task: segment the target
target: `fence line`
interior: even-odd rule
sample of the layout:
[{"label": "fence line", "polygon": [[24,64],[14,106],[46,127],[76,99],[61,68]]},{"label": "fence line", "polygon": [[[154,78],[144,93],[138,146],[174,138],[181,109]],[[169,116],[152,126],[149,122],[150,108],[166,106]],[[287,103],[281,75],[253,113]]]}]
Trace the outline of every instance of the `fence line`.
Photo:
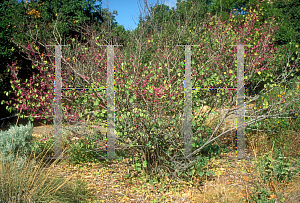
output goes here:
[{"label": "fence line", "polygon": [[[229,45],[232,46],[237,46],[237,79],[238,87],[236,88],[230,87],[232,88],[207,88],[197,87],[200,89],[233,89],[237,90],[237,108],[238,106],[237,114],[239,115],[237,121],[237,126],[241,126],[237,128],[237,157],[230,157],[228,158],[247,159],[252,159],[245,156],[245,136],[244,132],[245,126],[245,109],[244,100],[245,96],[244,94],[245,90],[244,83],[244,46],[253,46],[251,45],[245,45],[239,44],[237,45]],[[198,159],[192,156],[192,115],[192,95],[191,66],[191,46],[199,46],[197,45],[177,45],[180,46],[185,46],[185,77],[184,84],[187,84],[186,88],[184,85],[185,93],[185,103],[184,112],[185,116],[184,125],[184,157],[180,157],[176,159]]]},{"label": "fence line", "polygon": [[113,46],[124,46],[122,45],[99,45],[102,46],[107,46],[108,50],[107,55],[108,59],[107,76],[107,88],[99,87],[101,88],[62,88],[61,83],[61,46],[71,46],[69,45],[45,45],[48,46],[55,46],[55,80],[54,87],[55,85],[54,114],[55,112],[54,121],[54,157],[46,157],[46,159],[69,159],[69,157],[62,157],[62,124],[61,103],[61,99],[62,89],[106,89],[107,97],[107,157],[109,159],[115,159],[115,149],[114,145],[115,137],[114,130],[115,132],[115,113],[114,115],[115,108],[114,99],[115,101],[114,92],[114,53]]},{"label": "fence line", "polygon": [[[115,159],[115,150],[114,146],[115,136],[114,132],[115,130],[115,115],[114,113],[115,109],[114,98],[115,100],[114,91],[114,53],[113,46],[123,46],[121,45],[99,45],[102,46],[107,46],[108,50],[107,54],[108,60],[107,75],[108,73],[107,82],[107,88],[61,88],[61,46],[71,46],[69,45],[45,45],[48,46],[55,46],[55,85],[54,113],[55,111],[54,120],[54,141],[55,139],[54,148],[54,157],[48,157],[48,159],[66,159],[62,157],[62,123],[61,100],[62,89],[73,89],[77,90],[82,89],[107,89],[107,95],[107,149],[108,159]],[[244,132],[245,126],[245,117],[251,117],[249,116],[245,116],[244,95],[245,90],[244,83],[244,46],[253,46],[251,45],[246,45],[238,44],[229,46],[237,46],[237,70],[238,88],[199,88],[202,89],[232,89],[237,90],[237,107],[242,107],[237,110],[239,116],[237,120],[237,131],[237,157],[234,157],[240,159],[250,158],[245,156],[245,137]],[[191,65],[191,46],[199,46],[197,45],[176,45],[179,46],[185,46],[185,57],[186,61],[185,66],[185,82],[187,83],[187,87],[185,88],[185,102],[184,113],[185,115],[184,128],[185,156],[178,159],[195,159],[191,157],[192,153],[192,96]]]}]

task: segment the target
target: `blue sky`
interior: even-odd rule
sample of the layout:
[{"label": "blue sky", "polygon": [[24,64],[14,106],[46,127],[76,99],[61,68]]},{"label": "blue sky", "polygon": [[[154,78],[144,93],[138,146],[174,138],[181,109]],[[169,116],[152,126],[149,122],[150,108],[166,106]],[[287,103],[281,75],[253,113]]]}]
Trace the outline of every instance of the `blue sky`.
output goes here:
[{"label": "blue sky", "polygon": [[[109,6],[109,11],[113,13],[113,10],[118,10],[118,14],[115,18],[118,24],[123,25],[127,31],[129,29],[131,30],[137,28],[137,24],[134,22],[138,23],[138,17],[143,8],[140,7],[144,5],[144,1],[145,0],[103,0],[102,3],[102,7],[104,8],[108,8]],[[170,8],[174,7],[176,10],[176,6],[177,0],[165,0],[164,4],[169,6]],[[152,3],[151,6],[155,5],[156,0],[148,1],[150,0],[147,1]],[[141,4],[139,3],[140,1],[143,5],[139,5]],[[150,6],[150,3],[148,3],[148,6]],[[244,14],[244,12],[241,13]]]},{"label": "blue sky", "polygon": [[[138,20],[139,14],[140,16],[140,11],[144,11],[143,10],[142,6],[144,6],[144,0],[102,0],[102,8],[108,8],[108,9],[112,14],[113,10],[117,10],[118,14],[115,18],[117,23],[124,26],[126,31],[127,30],[133,30],[137,28]],[[177,0],[166,0],[164,1],[165,3],[164,4],[169,6],[170,8],[174,7],[175,9],[176,7]],[[155,5],[156,0],[147,0],[148,4],[148,6],[152,6]],[[97,2],[96,5],[99,5],[99,2]],[[21,2],[21,0],[16,1]],[[241,13],[244,14],[244,12]],[[161,0],[159,1],[162,2]]]}]

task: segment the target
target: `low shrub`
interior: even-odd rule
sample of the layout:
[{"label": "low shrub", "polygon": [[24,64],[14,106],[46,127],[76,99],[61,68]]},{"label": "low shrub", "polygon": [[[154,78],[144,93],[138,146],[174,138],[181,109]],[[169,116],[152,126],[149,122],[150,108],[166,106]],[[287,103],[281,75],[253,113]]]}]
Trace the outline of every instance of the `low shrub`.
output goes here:
[{"label": "low shrub", "polygon": [[[16,127],[11,126],[8,130],[0,132],[0,151],[1,155],[0,157],[2,161],[12,161],[10,162],[16,161],[18,171],[21,167],[22,169],[26,161],[26,157],[27,157],[34,151],[34,147],[33,146],[30,142],[32,139],[32,134],[33,126],[30,121],[28,124],[24,126],[25,125],[15,126]],[[35,162],[33,162],[31,167],[35,167]],[[17,157],[17,154],[22,155],[24,156],[22,157]]]},{"label": "low shrub", "polygon": [[254,203],[275,203],[276,201],[275,199],[271,199],[270,197],[272,194],[272,192],[268,191],[260,186],[261,185],[257,184],[256,190],[251,194],[249,202]]},{"label": "low shrub", "polygon": [[258,168],[260,176],[264,183],[267,183],[271,181],[281,182],[285,181],[288,182],[291,180],[294,173],[291,172],[291,161],[285,158],[284,154],[283,154],[279,152],[277,156],[273,158],[270,154],[271,153],[268,153],[260,158],[256,166]]},{"label": "low shrub", "polygon": [[97,162],[98,160],[99,155],[96,151],[95,148],[97,147],[96,142],[95,142],[92,140],[85,137],[81,139],[80,139],[75,142],[70,142],[70,154],[71,162],[76,164],[77,163]]}]

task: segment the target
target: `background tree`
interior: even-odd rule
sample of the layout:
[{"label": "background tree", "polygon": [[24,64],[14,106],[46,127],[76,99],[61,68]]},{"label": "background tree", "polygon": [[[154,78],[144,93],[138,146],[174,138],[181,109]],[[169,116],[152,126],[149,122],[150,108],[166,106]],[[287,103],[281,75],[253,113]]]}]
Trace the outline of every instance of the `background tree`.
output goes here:
[{"label": "background tree", "polygon": [[[281,64],[281,66],[287,65],[287,63],[295,62],[297,59],[297,50],[299,53],[299,48],[295,47],[290,47],[290,42],[294,42],[300,45],[299,31],[300,33],[300,16],[298,11],[300,10],[300,2],[296,0],[265,0],[261,1],[255,0],[213,0],[209,2],[209,12],[213,15],[220,16],[223,21],[228,19],[233,8],[237,10],[232,13],[239,13],[243,12],[242,8],[250,9],[249,2],[250,2],[252,8],[256,9],[258,6],[264,10],[263,15],[259,17],[258,21],[259,23],[254,27],[258,29],[265,22],[270,22],[273,16],[278,24],[279,24],[279,28],[273,38],[274,40],[273,46],[279,48],[286,47],[291,48],[290,57],[290,61],[284,61],[279,59],[273,62],[276,64]],[[256,94],[263,89],[264,83],[257,86],[254,84],[247,87],[252,93]],[[238,14],[236,18],[239,19],[240,25],[243,25],[245,19],[245,15]],[[300,72],[290,75],[287,81],[296,80],[296,77],[300,75]],[[273,72],[273,74],[279,75],[279,70]],[[281,54],[286,54],[282,49]],[[289,71],[290,67],[287,67],[287,71]],[[264,64],[260,64],[263,66]]]},{"label": "background tree", "polygon": [[[177,7],[176,9],[172,8],[174,9],[169,8],[169,6],[164,4],[164,0],[160,5],[156,4],[153,6],[149,6],[149,13],[150,14],[145,17],[140,17],[138,27],[140,27],[141,23],[148,23],[152,22],[157,24],[157,28],[152,28],[148,26],[149,34],[153,34],[154,29],[160,31],[162,30],[163,24],[167,22],[169,20],[173,21],[175,25],[178,25],[180,21],[185,22],[187,18],[187,16],[191,16],[194,18],[192,19],[197,19],[197,22],[202,22],[208,16],[207,14],[209,6],[210,1],[208,0],[190,1],[182,1],[178,0],[176,5]],[[195,21],[192,23],[196,23]]]},{"label": "background tree", "polygon": [[[187,42],[188,34],[187,30],[193,30],[198,28],[202,23],[208,19],[208,14],[207,14],[209,6],[208,7],[209,0],[191,1],[182,1],[178,0],[176,6],[178,7],[175,9],[170,9],[169,6],[164,4],[164,1],[158,2],[152,6],[148,6],[145,0],[145,11],[147,7],[148,12],[143,16],[139,15],[139,21],[137,29],[134,30],[133,33],[138,33],[143,26],[147,30],[148,36],[152,36],[156,39],[159,38],[165,40],[164,36],[168,36],[176,31],[178,26],[182,26],[181,34],[183,37],[179,39],[178,44],[186,44]],[[147,63],[149,60],[149,56],[155,54],[153,47],[147,50],[147,54],[142,58],[142,63]],[[192,21],[187,21],[188,17],[194,19],[196,19]],[[168,30],[164,29],[168,24]]]},{"label": "background tree", "polygon": [[[3,92],[10,89],[10,82],[11,78],[9,73],[7,71],[7,63],[11,63],[13,61],[20,63],[22,63],[23,58],[22,58],[21,54],[18,54],[18,48],[10,40],[14,35],[15,37],[18,35],[17,28],[18,24],[14,22],[16,22],[16,16],[24,14],[24,9],[22,9],[20,5],[15,1],[11,1],[1,0],[0,9],[0,49],[0,97],[6,99],[4,100],[10,99]],[[10,115],[8,111],[6,111],[6,105],[0,105],[0,110],[1,114],[0,117],[5,117]],[[26,71],[21,71],[20,75],[26,74]]]},{"label": "background tree", "polygon": [[[125,38],[126,33],[124,27],[116,24],[114,15],[118,15],[115,10],[112,15],[107,9],[101,9],[101,6],[96,6],[94,5],[96,1],[92,0],[84,1],[86,0],[64,0],[56,1],[42,0],[37,2],[33,1],[29,2],[19,2],[11,0],[1,0],[1,4],[0,11],[1,15],[0,30],[0,63],[1,67],[0,72],[0,81],[1,79],[0,92],[1,98],[9,99],[3,92],[11,89],[9,80],[11,80],[7,71],[7,63],[16,62],[20,68],[18,76],[23,79],[28,79],[36,70],[32,68],[32,62],[24,57],[26,56],[16,45],[11,42],[12,37],[14,41],[29,42],[35,41],[43,36],[42,40],[46,42],[50,36],[48,36],[46,30],[55,26],[62,37],[60,44],[65,44],[67,39],[73,38],[78,35],[79,39],[79,42],[83,43],[86,41],[81,36],[83,31],[79,28],[84,24],[89,23],[94,25],[95,29],[100,30],[102,25],[116,30],[114,35]],[[39,30],[36,39],[33,39],[25,35],[21,35],[17,28],[30,23],[31,22],[35,22],[37,26],[30,28],[33,30]],[[6,105],[0,105],[1,113],[0,118],[16,114],[16,112],[9,113],[6,109]],[[45,54],[45,47],[40,47],[41,54]]]},{"label": "background tree", "polygon": [[[297,50],[299,53],[299,49],[296,45],[290,47],[289,42],[298,42],[296,38],[297,33],[294,29],[298,25],[292,26],[284,19],[295,20],[292,22],[300,22],[299,15],[296,11],[299,10],[299,2],[291,1],[276,0],[272,3],[268,3],[266,0],[262,1],[260,6],[258,0],[252,0],[248,1],[242,0],[222,0],[200,1],[193,1],[189,0],[185,1],[177,0],[177,9],[169,9],[169,6],[163,4],[151,6],[149,6],[146,17],[140,17],[138,28],[133,32],[138,33],[138,30],[143,26],[148,30],[148,34],[154,38],[152,39],[162,38],[162,35],[169,36],[172,32],[172,26],[167,30],[164,29],[164,22],[173,25],[176,30],[176,25],[181,26],[185,37],[182,37],[177,44],[187,44],[189,32],[200,27],[205,21],[208,15],[220,17],[223,22],[229,19],[230,11],[234,14],[244,12],[243,8],[249,10],[250,8],[249,1],[252,8],[256,9],[258,6],[263,9],[263,15],[260,16],[255,26],[258,30],[265,22],[270,22],[273,16],[279,25],[279,29],[276,33],[273,38],[274,41],[273,46],[278,48],[287,47],[280,51],[282,56],[287,54],[286,49],[290,49],[289,56],[289,60],[283,60],[279,57],[271,63],[286,67],[283,69],[274,69],[272,74],[279,75],[284,71],[288,71],[292,68],[288,65],[297,61]],[[251,96],[257,94],[264,89],[264,85],[270,82],[268,79],[257,84],[258,80],[245,86]],[[294,74],[289,75],[284,84],[289,83],[288,86],[296,80],[300,73],[299,71]],[[157,51],[151,48],[146,51],[145,57],[141,61],[146,64],[149,60],[149,56],[153,55]],[[246,15],[240,15],[240,14],[235,17],[240,26],[244,24]],[[266,65],[266,62],[257,65],[257,69]],[[194,20],[190,21],[185,20],[192,15]],[[158,31],[163,30],[163,35]],[[284,30],[289,30],[289,32],[284,32]],[[236,9],[236,11],[231,10]],[[289,12],[284,12],[289,10]]]},{"label": "background tree", "polygon": [[[300,6],[300,2],[296,0],[262,0],[260,7],[263,7],[264,11],[264,15],[260,17],[259,21],[262,23],[274,16],[279,25],[282,24],[279,29],[275,35],[275,41],[276,45],[286,45],[292,40],[300,44],[299,34],[300,30],[300,17],[299,12]],[[242,12],[242,8],[250,9],[249,2],[250,2],[252,8],[256,8],[257,5],[259,5],[259,1],[255,0],[212,0],[210,4],[210,11],[212,15],[216,15],[221,16],[223,20],[228,19],[231,9],[236,9],[237,10],[233,13]],[[238,18],[243,19],[245,15],[238,15]]]}]

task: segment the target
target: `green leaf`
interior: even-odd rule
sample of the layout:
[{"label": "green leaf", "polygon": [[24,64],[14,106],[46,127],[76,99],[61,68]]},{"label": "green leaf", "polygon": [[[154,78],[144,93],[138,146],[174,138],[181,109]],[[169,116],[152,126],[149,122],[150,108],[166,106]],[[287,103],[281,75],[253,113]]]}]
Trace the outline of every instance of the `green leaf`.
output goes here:
[{"label": "green leaf", "polygon": [[147,160],[143,161],[143,167],[146,168],[147,166],[147,161],[145,161]]}]

